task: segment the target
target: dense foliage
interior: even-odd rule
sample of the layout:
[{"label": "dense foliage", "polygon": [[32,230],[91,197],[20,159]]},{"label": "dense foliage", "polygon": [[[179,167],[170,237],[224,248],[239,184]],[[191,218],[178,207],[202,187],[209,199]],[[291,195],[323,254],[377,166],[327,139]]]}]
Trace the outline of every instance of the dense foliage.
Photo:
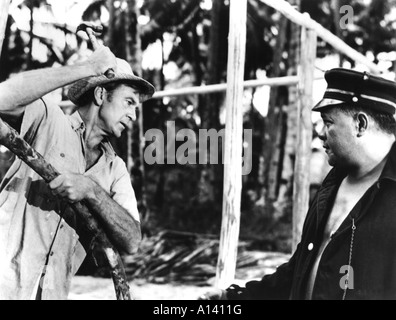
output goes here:
[{"label": "dense foliage", "polygon": [[[229,2],[225,0],[147,0],[139,2],[140,16],[128,15],[128,6],[135,1],[90,1],[81,14],[81,19],[99,22],[106,26],[102,39],[119,57],[126,58],[127,54],[125,47],[127,35],[138,32],[141,41],[134,44],[143,54],[143,76],[151,81],[160,90],[225,82],[227,62],[228,13]],[[147,207],[143,219],[144,231],[150,234],[162,229],[169,229],[203,233],[219,233],[221,218],[222,194],[222,166],[176,165],[146,165],[144,182]],[[0,64],[0,80],[5,80],[14,73],[37,68],[70,64],[89,53],[83,36],[74,34],[75,26],[57,21],[53,8],[55,1],[19,1],[14,13],[31,12],[30,29],[22,26],[17,16],[10,14]],[[284,138],[280,139],[282,149],[286,142],[285,128],[275,128],[267,126],[263,114],[258,111],[266,106],[264,102],[254,102],[254,89],[246,92],[244,126],[254,130],[253,143],[253,172],[244,179],[241,234],[243,238],[256,239],[259,247],[286,251],[290,249],[291,221],[290,203],[285,206],[280,199],[275,199],[280,209],[275,212],[266,209],[265,191],[268,172],[263,169],[264,137],[269,134],[269,130],[280,130]],[[376,62],[383,53],[395,53],[396,36],[394,14],[395,0],[351,0],[302,0],[293,2],[322,25],[338,35],[351,46],[364,54],[370,54]],[[249,0],[246,71],[245,79],[255,79],[259,74],[286,76],[295,66],[291,60],[293,29],[290,23],[285,23],[281,15],[258,0]],[[217,130],[224,128],[224,93],[207,96],[186,96],[148,101],[143,108],[143,132],[155,127],[165,132],[170,120],[175,122],[177,130],[187,128],[194,130],[213,128]],[[340,7],[348,4],[354,8],[353,22],[343,29],[339,28]],[[280,88],[274,105],[289,105],[287,88]],[[11,162],[11,156],[3,150],[0,156],[1,176]],[[318,57],[325,57],[336,52],[323,42],[319,42]],[[124,160],[127,156],[121,144],[115,144]],[[287,109],[283,108],[281,121],[285,122],[288,115]],[[281,158],[277,169],[279,178],[283,169]],[[394,59],[389,62],[389,71],[394,70]],[[62,90],[61,99],[66,100],[66,90]],[[70,2],[69,9],[77,4]]]}]

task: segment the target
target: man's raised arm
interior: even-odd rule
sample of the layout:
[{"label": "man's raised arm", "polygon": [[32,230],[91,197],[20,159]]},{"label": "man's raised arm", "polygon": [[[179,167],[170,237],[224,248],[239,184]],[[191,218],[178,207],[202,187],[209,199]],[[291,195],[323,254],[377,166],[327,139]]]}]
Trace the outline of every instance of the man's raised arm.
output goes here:
[{"label": "man's raised arm", "polygon": [[25,106],[35,101],[45,95],[57,89],[70,84],[78,80],[92,76],[97,76],[105,73],[110,68],[115,68],[116,64],[116,58],[109,48],[102,46],[97,50],[84,62],[78,63],[71,66],[67,66],[56,68],[49,68],[23,72],[0,84],[0,112],[13,111],[19,107]]}]

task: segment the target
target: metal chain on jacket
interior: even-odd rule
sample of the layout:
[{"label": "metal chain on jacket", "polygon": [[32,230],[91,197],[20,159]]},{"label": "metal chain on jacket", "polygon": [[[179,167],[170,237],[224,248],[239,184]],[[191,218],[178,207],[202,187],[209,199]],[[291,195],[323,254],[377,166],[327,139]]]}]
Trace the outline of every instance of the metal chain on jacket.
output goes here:
[{"label": "metal chain on jacket", "polygon": [[354,238],[356,229],[355,220],[356,219],[352,219],[352,231],[350,247],[349,259],[348,266],[348,272],[346,282],[342,301],[346,300],[347,292],[349,284],[350,275],[352,259],[353,254]]}]

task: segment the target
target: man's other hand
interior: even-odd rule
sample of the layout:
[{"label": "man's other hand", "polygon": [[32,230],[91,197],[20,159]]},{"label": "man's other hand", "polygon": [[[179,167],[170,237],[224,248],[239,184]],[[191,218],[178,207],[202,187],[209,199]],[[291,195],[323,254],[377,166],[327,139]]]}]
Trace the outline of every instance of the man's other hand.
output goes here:
[{"label": "man's other hand", "polygon": [[94,190],[95,184],[91,179],[79,174],[65,173],[67,174],[62,174],[55,179],[49,183],[49,187],[52,191],[53,195],[57,196],[68,201],[72,203],[76,203],[88,198]]},{"label": "man's other hand", "polygon": [[100,46],[97,50],[94,51],[92,55],[88,58],[88,61],[91,65],[95,74],[98,76],[103,75],[107,70],[111,68],[111,69],[115,70],[117,64],[115,55],[114,55],[108,47],[104,46]]},{"label": "man's other hand", "polygon": [[225,290],[217,289],[213,289],[213,290],[204,294],[200,296],[199,296],[197,300],[227,300],[226,292]]}]

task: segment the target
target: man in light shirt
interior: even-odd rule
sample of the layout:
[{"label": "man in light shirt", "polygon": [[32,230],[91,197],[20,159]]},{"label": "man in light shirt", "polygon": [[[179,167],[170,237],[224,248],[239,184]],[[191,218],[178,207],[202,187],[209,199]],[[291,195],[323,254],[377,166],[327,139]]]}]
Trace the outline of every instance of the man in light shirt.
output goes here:
[{"label": "man in light shirt", "polygon": [[[150,98],[155,90],[151,84],[135,75],[127,62],[116,58],[107,47],[99,47],[87,61],[71,66],[38,70],[22,73],[0,84],[0,117],[14,127],[28,143],[62,174],[49,184],[19,159],[15,161],[0,186],[0,299],[67,299],[71,281],[86,256],[91,241],[80,226],[78,216],[69,208],[69,203],[85,201],[91,212],[103,227],[110,240],[121,253],[134,253],[141,239],[140,220],[136,201],[129,174],[123,161],[115,154],[108,137],[120,137],[122,132],[136,119],[136,109],[140,103]],[[75,112],[69,116],[65,115],[58,105],[43,97],[54,90],[72,84],[68,96],[77,107]],[[114,69],[115,77],[110,79],[104,75],[108,69]]]}]

